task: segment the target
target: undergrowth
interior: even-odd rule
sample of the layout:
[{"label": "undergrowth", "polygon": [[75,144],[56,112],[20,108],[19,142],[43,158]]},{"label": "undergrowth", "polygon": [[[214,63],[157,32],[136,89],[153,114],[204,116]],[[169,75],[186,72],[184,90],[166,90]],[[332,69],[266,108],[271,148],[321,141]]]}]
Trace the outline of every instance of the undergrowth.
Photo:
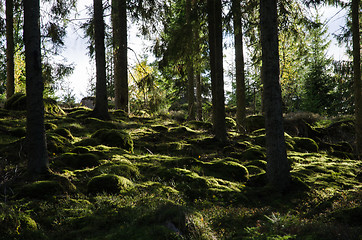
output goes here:
[{"label": "undergrowth", "polygon": [[260,116],[252,116],[248,122],[249,133],[239,134],[229,118],[229,143],[222,145],[213,139],[211,123],[193,121],[181,123],[165,116],[158,117],[130,116],[111,111],[112,121],[104,121],[88,118],[89,109],[84,108],[67,109],[67,115],[46,115],[50,165],[53,175],[46,179],[31,182],[26,175],[26,154],[22,146],[25,126],[25,112],[1,110],[0,135],[0,239],[167,239],[362,239],[362,162],[354,158],[350,119],[325,119],[312,115],[286,116],[286,138],[293,182],[290,192],[283,194],[276,193],[266,185],[265,134]]}]

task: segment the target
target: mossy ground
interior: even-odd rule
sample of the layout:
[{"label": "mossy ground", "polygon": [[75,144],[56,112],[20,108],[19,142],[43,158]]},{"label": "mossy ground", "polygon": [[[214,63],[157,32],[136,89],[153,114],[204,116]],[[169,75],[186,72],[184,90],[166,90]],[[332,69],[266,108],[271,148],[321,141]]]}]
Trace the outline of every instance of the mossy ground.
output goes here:
[{"label": "mossy ground", "polygon": [[305,131],[296,130],[288,124],[289,132],[285,133],[293,183],[289,192],[283,195],[272,191],[266,184],[265,133],[261,117],[255,116],[250,118],[247,126],[248,134],[238,134],[229,118],[229,143],[221,145],[213,138],[211,124],[196,121],[181,123],[170,118],[128,117],[122,112],[111,112],[112,121],[103,121],[88,117],[90,111],[85,108],[67,109],[67,115],[47,115],[46,122],[49,157],[53,176],[31,182],[26,176],[26,156],[24,149],[25,112],[0,109],[0,239],[178,239],[362,239],[361,211],[362,193],[362,163],[353,156],[353,141],[349,138],[351,121],[342,119],[323,125],[290,120],[289,124],[296,121]]}]

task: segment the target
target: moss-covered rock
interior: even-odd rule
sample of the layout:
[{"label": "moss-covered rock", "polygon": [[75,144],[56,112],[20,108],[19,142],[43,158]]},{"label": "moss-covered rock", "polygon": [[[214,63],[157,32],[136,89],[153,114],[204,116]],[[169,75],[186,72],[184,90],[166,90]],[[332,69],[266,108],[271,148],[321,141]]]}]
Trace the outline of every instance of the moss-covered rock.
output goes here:
[{"label": "moss-covered rock", "polygon": [[95,138],[85,138],[80,141],[75,143],[74,145],[77,146],[97,146],[101,144],[100,140]]},{"label": "moss-covered rock", "polygon": [[99,174],[112,174],[124,177],[128,179],[136,179],[140,177],[140,173],[137,167],[131,163],[129,162],[118,162],[114,163],[110,163],[104,164],[94,169],[95,172]]},{"label": "moss-covered rock", "polygon": [[46,197],[55,195],[60,194],[64,192],[64,190],[59,182],[54,180],[46,180],[42,181],[38,181],[26,184],[27,185],[22,186],[22,187],[19,192],[19,197],[39,198],[40,199],[46,198]]},{"label": "moss-covered rock", "polygon": [[197,130],[205,130],[207,131],[212,130],[212,124],[209,122],[200,121],[192,120],[193,121],[189,121],[185,123],[185,127],[186,126],[192,129]]},{"label": "moss-covered rock", "polygon": [[255,166],[260,168],[264,170],[266,170],[267,166],[267,162],[263,160],[255,160],[251,161],[246,164],[247,168],[250,166]]},{"label": "moss-covered rock", "polygon": [[84,146],[78,146],[74,148],[70,151],[73,153],[81,154],[83,153],[87,153],[91,151],[90,149]]},{"label": "moss-covered rock", "polygon": [[295,142],[295,146],[294,146],[296,150],[302,151],[313,152],[318,152],[319,148],[318,144],[312,139],[310,138],[298,137],[294,137],[293,140]]},{"label": "moss-covered rock", "polygon": [[122,190],[126,190],[131,188],[132,186],[133,188],[133,183],[128,179],[124,177],[118,176],[114,174],[103,174],[92,178],[88,183],[87,187],[88,191],[88,193],[100,193],[104,192],[111,193],[118,193]]},{"label": "moss-covered rock", "polygon": [[100,161],[98,156],[94,154],[90,153],[84,153],[80,154],[72,153],[65,153],[58,157],[54,160],[54,164],[58,166],[69,167],[73,169],[81,169],[94,167],[100,165]]},{"label": "moss-covered rock", "polygon": [[64,128],[58,128],[53,131],[53,132],[61,136],[70,140],[73,140],[74,138],[70,131],[68,129]]},{"label": "moss-covered rock", "polygon": [[127,132],[121,130],[111,129],[101,129],[97,131],[92,135],[92,138],[98,139],[102,144],[113,147],[119,147],[131,152],[133,152],[133,142],[130,136]]},{"label": "moss-covered rock", "polygon": [[85,119],[84,118],[84,123],[88,128],[95,129],[119,129],[122,127],[120,123],[118,122],[114,122],[102,120],[101,120],[97,118],[89,117]]},{"label": "moss-covered rock", "polygon": [[26,135],[26,131],[25,127],[15,127],[17,128],[9,129],[9,133],[14,136],[17,137],[25,137]]},{"label": "moss-covered rock", "polygon": [[246,117],[244,124],[245,128],[250,132],[255,131],[255,130],[265,128],[265,120],[263,116],[259,115],[254,115]]},{"label": "moss-covered rock", "polygon": [[[26,110],[26,95],[23,93],[16,93],[5,102],[4,108],[8,110],[15,110],[22,111]],[[54,99],[49,98],[45,98],[43,99],[44,107],[44,111],[49,114],[56,115],[65,115],[64,111],[62,110]]]},{"label": "moss-covered rock", "polygon": [[76,108],[75,108],[68,110],[67,116],[70,118],[80,119],[87,118],[91,112],[92,110],[88,108],[84,107],[78,107]]},{"label": "moss-covered rock", "polygon": [[258,146],[254,146],[254,147],[249,148],[245,150],[242,154],[242,156],[243,160],[258,160],[265,159],[266,157],[264,148]]},{"label": "moss-covered rock", "polygon": [[225,159],[221,160],[217,160],[209,163],[203,164],[203,168],[205,169],[205,174],[214,176],[215,177],[227,180],[234,181],[239,181],[243,182],[248,180],[249,176],[249,174],[247,168],[241,164],[231,160],[232,159]]},{"label": "moss-covered rock", "polygon": [[236,121],[232,118],[230,117],[226,117],[225,120],[226,128],[229,129],[235,129],[237,125]]},{"label": "moss-covered rock", "polygon": [[46,134],[47,140],[47,148],[48,152],[53,153],[63,153],[68,151],[71,146],[70,140],[56,133],[51,132]]},{"label": "moss-covered rock", "polygon": [[45,129],[48,130],[54,130],[58,128],[56,124],[50,122],[46,122],[45,125]]}]

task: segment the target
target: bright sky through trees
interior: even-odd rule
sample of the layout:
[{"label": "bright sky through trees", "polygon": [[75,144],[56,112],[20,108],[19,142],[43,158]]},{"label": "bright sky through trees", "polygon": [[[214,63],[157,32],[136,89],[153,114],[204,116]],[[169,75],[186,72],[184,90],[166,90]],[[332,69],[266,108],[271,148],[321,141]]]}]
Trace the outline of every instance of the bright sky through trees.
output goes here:
[{"label": "bright sky through trees", "polygon": [[[69,25],[68,32],[65,42],[65,46],[66,48],[63,53],[64,57],[71,63],[74,63],[75,67],[74,73],[69,78],[67,81],[70,85],[76,95],[76,102],[79,102],[82,97],[86,97],[90,78],[94,75],[94,61],[91,61],[88,55],[87,43],[87,39],[83,39],[84,33],[79,27],[82,20],[77,21],[71,21],[75,23]],[[329,37],[332,41],[328,53],[336,60],[341,60],[346,58],[345,49],[339,46],[337,42],[332,35],[334,33],[339,33],[340,27],[344,25],[346,11],[339,8],[331,7],[324,7],[320,9],[320,13],[322,16],[322,22],[326,21],[328,26]],[[147,41],[138,36],[137,26],[133,26],[129,21],[128,40],[128,46],[136,52],[134,53],[129,50],[129,66],[134,66],[137,62],[135,55],[136,53],[140,59],[147,52],[146,49],[148,45]],[[229,71],[234,60],[233,49],[229,48],[224,51],[224,66],[226,85],[228,81],[227,72]],[[91,6],[93,0],[78,0],[78,14],[75,19],[81,19],[88,18],[87,13],[86,6]],[[149,54],[149,60],[153,60],[151,54]],[[109,17],[105,19],[109,22]],[[247,51],[245,47],[243,51]],[[245,55],[247,57],[246,52]]]}]

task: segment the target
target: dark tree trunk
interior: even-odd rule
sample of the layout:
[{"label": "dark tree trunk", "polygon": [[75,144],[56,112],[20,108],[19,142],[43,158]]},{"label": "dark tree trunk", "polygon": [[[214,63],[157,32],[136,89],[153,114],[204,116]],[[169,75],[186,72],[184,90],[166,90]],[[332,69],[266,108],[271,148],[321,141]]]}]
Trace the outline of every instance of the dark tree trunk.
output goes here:
[{"label": "dark tree trunk", "polygon": [[43,97],[44,83],[42,77],[41,52],[40,43],[40,30],[39,26],[40,10],[39,0],[26,0],[24,3],[24,34],[25,50],[26,72],[26,84],[27,106],[26,141],[28,164],[28,170],[31,175],[41,174],[49,172],[49,168],[44,123],[44,108]]},{"label": "dark tree trunk", "polygon": [[8,100],[14,93],[14,47],[13,26],[13,0],[6,0],[6,36],[7,46],[6,50],[7,64],[7,69],[6,90],[6,96]]},{"label": "dark tree trunk", "polygon": [[196,79],[196,103],[197,115],[197,119],[198,121],[202,121],[203,120],[202,107],[202,99],[201,82],[201,74],[198,70],[197,72]]},{"label": "dark tree trunk", "polygon": [[110,119],[108,111],[108,105],[106,83],[106,73],[105,54],[105,50],[104,39],[105,35],[103,15],[103,7],[102,0],[94,0],[94,20],[95,42],[95,46],[96,68],[96,100],[95,107],[92,113],[92,116],[102,119]]},{"label": "dark tree trunk", "polygon": [[187,87],[188,95],[188,120],[195,120],[195,102],[194,81],[194,68],[193,57],[192,57],[194,53],[194,39],[192,26],[191,21],[191,0],[186,0],[186,10],[185,8],[186,16],[186,26],[188,35],[190,38],[188,44],[187,42],[188,49],[187,53],[189,57],[188,56],[187,65],[187,69],[188,89]]},{"label": "dark tree trunk", "polygon": [[116,109],[121,109],[128,113],[129,111],[129,102],[128,104],[129,96],[128,82],[127,59],[127,6],[125,0],[112,0],[112,21],[113,27],[114,61],[114,71],[115,93],[115,105]]},{"label": "dark tree trunk", "polygon": [[263,95],[264,101],[266,137],[267,159],[267,174],[269,183],[279,191],[286,191],[290,184],[290,167],[287,158],[283,124],[282,107],[281,90],[279,80],[279,64],[278,41],[277,8],[277,0],[260,0],[260,19],[262,54],[262,80],[264,88]]},{"label": "dark tree trunk", "polygon": [[218,141],[222,142],[226,142],[227,138],[225,119],[225,105],[223,73],[223,63],[222,40],[222,11],[221,0],[207,0],[208,10],[209,37],[210,57],[211,79],[213,114],[213,125],[215,137]]},{"label": "dark tree trunk", "polygon": [[242,28],[241,17],[240,0],[233,0],[232,4],[233,14],[234,35],[235,49],[235,55],[236,77],[236,105],[237,103],[236,119],[237,125],[239,130],[242,130],[244,122],[246,115],[245,90],[245,79],[244,66],[243,45]]},{"label": "dark tree trunk", "polygon": [[353,45],[353,70],[354,76],[355,106],[356,126],[355,124],[356,134],[356,138],[357,154],[361,157],[362,149],[362,109],[361,86],[361,72],[360,49],[360,45],[359,22],[359,0],[352,0],[352,23]]}]

